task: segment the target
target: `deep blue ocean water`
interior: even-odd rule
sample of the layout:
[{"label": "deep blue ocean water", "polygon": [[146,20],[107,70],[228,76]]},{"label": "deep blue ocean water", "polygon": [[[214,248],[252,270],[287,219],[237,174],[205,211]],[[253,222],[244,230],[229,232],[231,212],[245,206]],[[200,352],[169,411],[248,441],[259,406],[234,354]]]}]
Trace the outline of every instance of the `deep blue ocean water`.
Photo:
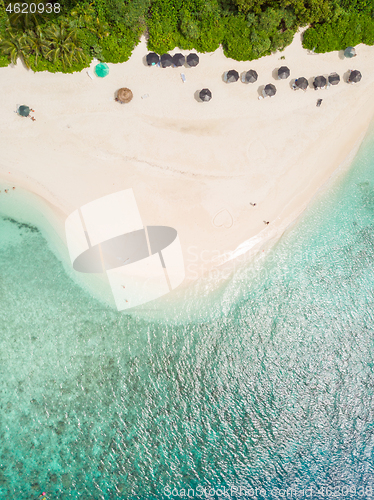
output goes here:
[{"label": "deep blue ocean water", "polygon": [[[268,254],[239,269],[231,280],[210,298],[201,298],[201,315],[177,325],[172,320],[173,309],[156,322],[112,310],[91,297],[70,279],[38,230],[5,217],[0,221],[0,499],[35,499],[44,491],[49,499],[123,499],[218,498],[243,499],[312,498],[369,499],[374,494],[374,137],[366,139],[349,171],[337,177]],[[215,312],[209,320],[209,304],[215,303]]]}]

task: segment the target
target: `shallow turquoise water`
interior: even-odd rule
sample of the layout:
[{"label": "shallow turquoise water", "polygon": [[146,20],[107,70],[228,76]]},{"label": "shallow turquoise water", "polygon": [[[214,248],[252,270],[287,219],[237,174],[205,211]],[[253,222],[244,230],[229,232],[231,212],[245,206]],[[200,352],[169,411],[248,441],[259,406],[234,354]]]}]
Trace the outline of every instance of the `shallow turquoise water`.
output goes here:
[{"label": "shallow turquoise water", "polygon": [[[111,310],[98,302],[71,281],[37,229],[8,219],[0,218],[0,499],[32,499],[45,491],[50,498],[111,499],[150,499],[183,498],[183,492],[197,498],[286,498],[278,489],[294,488],[287,498],[371,498],[374,494],[374,140],[366,141],[351,169],[314,202],[296,225],[288,231],[265,259],[256,259],[250,266],[240,269],[229,283],[215,294],[214,319],[206,320],[212,299],[201,299],[201,319],[176,325],[166,317],[156,323]],[[217,319],[216,310],[221,307],[223,314]]]}]

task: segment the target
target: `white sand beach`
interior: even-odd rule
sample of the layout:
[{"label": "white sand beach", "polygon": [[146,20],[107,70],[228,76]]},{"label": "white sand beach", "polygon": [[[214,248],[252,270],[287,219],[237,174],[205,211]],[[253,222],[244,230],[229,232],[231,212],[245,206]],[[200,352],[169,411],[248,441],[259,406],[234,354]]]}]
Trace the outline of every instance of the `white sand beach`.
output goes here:
[{"label": "white sand beach", "polygon": [[[147,67],[143,61],[148,49],[143,39],[128,62],[111,66],[107,78],[89,78],[86,71],[73,74],[34,73],[26,70],[20,62],[16,67],[0,68],[0,126],[1,148],[0,175],[0,212],[5,212],[20,189],[26,189],[43,199],[58,236],[65,245],[64,219],[82,204],[127,188],[133,189],[144,224],[172,226],[178,230],[186,266],[186,284],[248,248],[278,237],[304,209],[318,190],[339,166],[357,149],[374,115],[374,47],[358,45],[356,58],[344,60],[338,52],[315,55],[303,50],[298,32],[292,44],[282,52],[251,62],[238,62],[225,58],[221,49],[212,54],[200,54],[200,64],[195,68],[169,68]],[[293,91],[290,85],[291,79],[303,76],[309,78],[338,72],[342,79],[338,85],[322,90]],[[235,68],[239,73],[254,68],[260,76],[255,84],[223,83],[223,72]],[[119,87],[129,87],[135,96],[130,103],[121,105],[113,99]],[[258,88],[269,83],[277,85],[277,95],[259,101]],[[26,104],[35,110],[35,122],[16,115],[16,105]],[[342,80],[349,69],[359,69],[363,76],[359,84],[349,85]],[[291,75],[287,80],[275,80],[273,71],[283,65],[290,67]],[[194,95],[203,88],[209,88],[214,96],[209,103],[198,102]],[[323,98],[322,107],[316,107],[317,98]],[[182,83],[181,72],[186,75],[186,82]],[[245,241],[247,245],[234,252]]]}]

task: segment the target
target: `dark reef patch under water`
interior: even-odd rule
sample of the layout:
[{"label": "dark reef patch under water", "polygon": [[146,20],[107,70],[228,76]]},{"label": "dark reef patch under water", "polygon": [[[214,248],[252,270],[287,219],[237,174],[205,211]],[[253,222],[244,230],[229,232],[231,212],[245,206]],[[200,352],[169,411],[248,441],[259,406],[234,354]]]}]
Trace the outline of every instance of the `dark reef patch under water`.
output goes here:
[{"label": "dark reef patch under water", "polygon": [[39,232],[39,229],[36,227],[30,224],[18,221],[10,217],[3,216],[2,219],[11,223],[12,224],[16,225],[18,229],[26,229],[32,232]]}]

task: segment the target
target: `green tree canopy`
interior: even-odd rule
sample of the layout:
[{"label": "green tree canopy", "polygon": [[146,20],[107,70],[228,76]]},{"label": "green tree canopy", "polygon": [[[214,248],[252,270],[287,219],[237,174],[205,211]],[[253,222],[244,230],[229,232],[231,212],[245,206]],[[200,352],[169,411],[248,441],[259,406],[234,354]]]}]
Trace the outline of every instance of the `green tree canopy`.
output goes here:
[{"label": "green tree canopy", "polygon": [[[249,60],[258,58],[284,48],[290,44],[298,27],[309,25],[304,35],[303,44],[305,48],[314,48],[319,52],[342,49],[359,43],[374,44],[374,0],[90,0],[60,0],[61,11],[40,15],[29,10],[26,14],[14,9],[17,0],[0,0],[0,65],[5,65],[19,56],[35,70],[64,71],[80,70],[93,56],[103,61],[116,63],[126,61],[139,41],[141,34],[146,34],[149,49],[161,53],[171,51],[176,47],[203,52],[215,51],[222,44],[226,56],[239,60]],[[6,6],[12,6],[12,12],[6,12]],[[27,5],[35,2],[26,0]],[[49,0],[42,0],[46,5]]]}]

